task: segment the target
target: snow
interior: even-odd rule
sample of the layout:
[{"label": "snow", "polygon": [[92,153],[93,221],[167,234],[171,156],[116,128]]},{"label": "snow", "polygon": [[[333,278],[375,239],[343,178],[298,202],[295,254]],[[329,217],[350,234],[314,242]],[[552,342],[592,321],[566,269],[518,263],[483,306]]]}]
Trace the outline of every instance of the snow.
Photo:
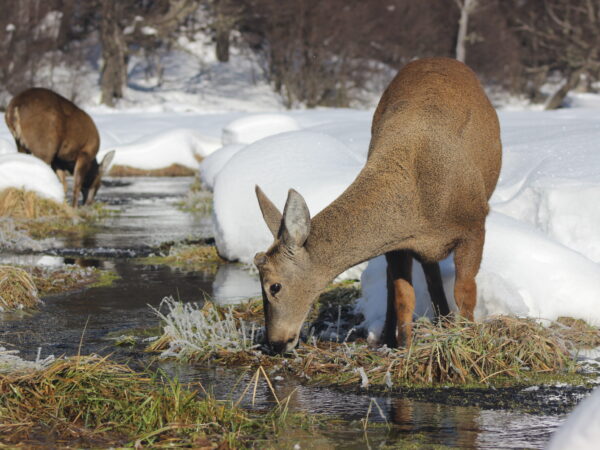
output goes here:
[{"label": "snow", "polygon": [[[142,169],[158,169],[167,167],[176,163],[196,170],[198,163],[197,156],[204,157],[208,155],[220,146],[218,140],[189,129],[173,129],[165,132],[160,132],[140,139],[130,144],[113,147],[116,151],[112,164],[125,165]],[[98,156],[99,161],[107,152],[113,149],[104,145]]]},{"label": "snow", "polygon": [[222,141],[223,145],[236,144],[249,144],[266,137],[276,134],[291,131],[295,131],[299,129],[299,125],[292,117],[281,114],[258,114],[240,118],[230,123],[223,129],[222,136]]},{"label": "snow", "polygon": [[54,172],[48,165],[36,157],[30,155],[18,153],[9,153],[7,154],[0,154],[0,190],[13,187],[20,188],[35,192],[42,196],[56,201],[60,203],[64,202],[64,193],[63,186]]},{"label": "snow", "polygon": [[221,255],[228,259],[251,263],[256,252],[267,248],[272,242],[273,238],[263,220],[255,195],[255,185],[259,185],[270,199],[282,210],[287,196],[287,190],[292,187],[302,193],[313,216],[338,196],[350,183],[361,168],[361,161],[338,140],[326,134],[307,131],[298,131],[275,135],[256,142],[237,152],[217,175],[214,187],[214,221],[217,246]]},{"label": "snow", "polygon": [[547,447],[547,450],[559,450],[563,449],[578,450],[593,450],[598,448],[598,443],[600,440],[600,428],[598,425],[600,422],[600,389],[596,389],[589,397],[582,401],[568,417],[565,423],[556,431]]},{"label": "snow", "polygon": [[225,145],[209,155],[201,162],[199,168],[203,185],[207,189],[212,190],[214,186],[215,180],[217,175],[231,158],[238,152],[246,146],[242,144],[231,144],[229,145]]}]

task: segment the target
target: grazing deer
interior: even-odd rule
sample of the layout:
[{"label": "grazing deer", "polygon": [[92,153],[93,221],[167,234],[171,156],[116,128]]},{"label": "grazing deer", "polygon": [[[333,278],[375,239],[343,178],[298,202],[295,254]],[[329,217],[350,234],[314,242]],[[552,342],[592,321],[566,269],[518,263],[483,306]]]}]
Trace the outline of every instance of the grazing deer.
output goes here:
[{"label": "grazing deer", "polygon": [[449,314],[438,263],[453,251],[456,270],[454,294],[460,313],[472,321],[476,300],[476,277],[482,257],[488,202],[498,179],[501,162],[501,145],[497,115],[473,72],[464,64],[452,59],[432,58],[411,62],[400,71],[385,91],[374,114],[367,162],[352,184],[334,201],[311,220],[306,202],[298,192],[290,190],[282,215],[257,185],[256,192],[262,214],[275,240],[269,250],[257,254],[254,261],[260,272],[268,343],[275,352],[289,351],[296,346],[302,325],[314,301],[335,276],[358,263],[385,253],[388,265],[388,306],[382,341],[390,346],[408,345],[411,340],[415,296],[411,279],[412,259],[416,258],[422,263],[431,296],[438,314]]},{"label": "grazing deer", "polygon": [[108,153],[99,165],[96,160],[100,140],[96,126],[90,116],[70,101],[51,90],[40,88],[32,88],[24,91],[13,98],[8,106],[5,117],[8,127],[14,138],[19,152],[32,154],[50,165],[60,178],[66,194],[66,171],[74,175],[72,206],[77,207],[80,191],[83,195],[83,204],[88,205],[93,202],[102,178],[114,156],[114,150]]}]

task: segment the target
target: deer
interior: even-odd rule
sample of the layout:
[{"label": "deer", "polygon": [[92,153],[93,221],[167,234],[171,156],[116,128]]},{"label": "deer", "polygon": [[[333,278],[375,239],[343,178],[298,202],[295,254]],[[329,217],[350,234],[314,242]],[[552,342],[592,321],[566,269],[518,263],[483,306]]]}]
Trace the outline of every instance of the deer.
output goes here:
[{"label": "deer", "polygon": [[261,213],[275,241],[266,251],[257,253],[254,258],[261,282],[266,330],[266,344],[274,354],[289,352],[298,344],[301,328],[313,303],[335,277],[349,268],[380,255],[385,255],[387,263],[387,318],[379,341],[391,347],[411,345],[415,294],[412,284],[412,264],[414,259],[421,261],[434,309],[439,317],[450,313],[438,263],[454,251],[455,275],[454,295],[459,314],[472,321],[477,299],[476,277],[481,263],[485,234],[485,222],[489,209],[488,201],[496,185],[500,171],[502,150],[498,117],[473,71],[461,62],[446,58],[427,58],[410,62],[401,69],[385,90],[374,113],[366,163],[355,179],[340,196],[312,218],[305,200],[296,190],[290,188],[282,214],[257,184],[255,189]]},{"label": "deer", "polygon": [[52,167],[61,181],[66,195],[67,191],[66,175],[68,171],[74,176],[72,206],[77,208],[80,191],[83,196],[83,205],[90,205],[94,200],[103,176],[106,172],[114,156],[115,151],[108,152],[99,165],[96,159],[100,142],[99,133],[91,117],[72,102],[60,95],[50,90],[42,88],[30,88],[13,97],[8,106],[5,115],[7,125],[15,140],[18,151],[38,157]]}]

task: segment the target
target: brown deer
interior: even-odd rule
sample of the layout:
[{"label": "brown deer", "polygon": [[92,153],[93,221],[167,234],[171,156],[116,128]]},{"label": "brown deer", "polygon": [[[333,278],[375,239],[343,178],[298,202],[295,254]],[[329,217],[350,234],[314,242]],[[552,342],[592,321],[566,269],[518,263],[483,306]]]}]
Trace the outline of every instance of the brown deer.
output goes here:
[{"label": "brown deer", "polygon": [[6,123],[14,138],[19,152],[32,154],[50,165],[60,178],[66,193],[66,171],[74,175],[72,206],[77,207],[80,191],[83,195],[83,204],[88,205],[93,202],[102,178],[114,156],[114,150],[108,153],[99,165],[96,160],[100,141],[98,131],[91,117],[69,100],[50,90],[41,88],[32,88],[24,91],[13,98],[9,104],[5,116]]},{"label": "brown deer", "polygon": [[390,346],[408,345],[411,340],[415,296],[411,279],[412,259],[416,258],[422,263],[431,296],[438,314],[448,314],[449,310],[443,289],[438,262],[454,251],[456,273],[454,295],[460,314],[472,321],[476,298],[476,277],[481,261],[489,199],[496,185],[501,164],[501,145],[498,118],[475,75],[465,64],[444,57],[412,61],[400,71],[385,91],[374,114],[367,162],[352,184],[334,201],[311,220],[308,208],[302,196],[290,189],[282,215],[257,185],[256,192],[263,216],[275,240],[269,250],[257,254],[254,261],[260,272],[268,343],[275,352],[289,351],[296,346],[302,325],[314,301],[335,276],[361,262],[385,253],[388,265],[388,306],[382,341]]}]

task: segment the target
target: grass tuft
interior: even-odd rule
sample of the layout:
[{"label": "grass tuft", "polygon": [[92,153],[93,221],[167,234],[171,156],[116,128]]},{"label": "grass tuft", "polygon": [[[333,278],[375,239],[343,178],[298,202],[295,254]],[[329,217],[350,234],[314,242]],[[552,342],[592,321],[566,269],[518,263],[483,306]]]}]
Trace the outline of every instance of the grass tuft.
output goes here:
[{"label": "grass tuft", "polygon": [[[460,318],[445,320],[436,325],[424,319],[415,324],[410,348],[390,349],[386,347],[371,348],[362,340],[351,342],[340,341],[338,332],[334,341],[319,340],[314,336],[294,351],[293,356],[273,357],[263,354],[257,350],[259,332],[251,331],[255,342],[250,342],[248,320],[255,320],[260,312],[260,302],[238,309],[223,310],[209,302],[200,307],[189,304],[180,304],[171,299],[167,301],[169,312],[160,315],[164,328],[162,337],[154,342],[150,350],[163,352],[162,356],[182,358],[188,360],[210,360],[227,365],[263,366],[291,372],[296,375],[309,378],[316,383],[343,385],[377,386],[383,388],[404,385],[424,385],[457,384],[461,385],[505,383],[507,378],[522,383],[545,374],[555,375],[558,379],[579,369],[571,350],[577,347],[581,334],[572,329],[568,340],[553,327],[545,327],[533,320],[502,316],[482,322],[470,322]],[[219,329],[217,336],[210,334]],[[344,295],[354,296],[350,291]]]},{"label": "grass tuft", "polygon": [[104,218],[111,213],[105,206],[97,202],[92,205],[75,209],[65,204],[41,197],[35,192],[12,188],[0,190],[0,215],[5,223],[2,228],[7,230],[8,220],[15,229],[26,233],[31,237],[37,239],[46,238],[52,236],[78,233],[80,234],[88,230],[92,224]]},{"label": "grass tuft", "polygon": [[139,374],[125,366],[97,356],[89,356],[58,360],[39,371],[23,375],[0,375],[0,442],[6,444],[20,444],[40,440],[46,445],[68,442],[77,446],[135,446],[150,445],[189,446],[197,448],[229,448],[245,446],[272,433],[276,420],[275,414],[251,418],[247,413],[234,406],[231,401],[218,401],[213,396],[186,388],[176,381],[165,379],[158,374]]},{"label": "grass tuft", "polygon": [[167,167],[156,169],[141,169],[126,165],[113,165],[109,171],[109,175],[115,177],[141,176],[160,177],[177,177],[194,176],[197,172],[197,171],[186,166],[174,163]]},{"label": "grass tuft", "polygon": [[[149,351],[156,351],[162,348],[162,356],[175,356],[181,359],[204,359],[220,354],[228,354],[240,352],[253,352],[258,346],[255,339],[259,328],[253,324],[248,324],[241,318],[233,312],[233,308],[219,308],[208,301],[201,306],[194,303],[180,303],[169,297],[162,300],[159,310],[152,308],[163,322],[163,336],[151,344]],[[161,307],[167,309],[166,315],[160,312]]]},{"label": "grass tuft", "polygon": [[0,268],[0,311],[9,311],[18,309],[33,308],[37,306],[40,302],[38,290],[31,275],[21,268],[3,265]]},{"label": "grass tuft", "polygon": [[152,256],[139,260],[143,264],[164,264],[181,268],[185,270],[194,271],[207,271],[216,272],[219,265],[225,262],[218,254],[215,246],[209,245],[179,244],[170,247],[164,256]]}]

